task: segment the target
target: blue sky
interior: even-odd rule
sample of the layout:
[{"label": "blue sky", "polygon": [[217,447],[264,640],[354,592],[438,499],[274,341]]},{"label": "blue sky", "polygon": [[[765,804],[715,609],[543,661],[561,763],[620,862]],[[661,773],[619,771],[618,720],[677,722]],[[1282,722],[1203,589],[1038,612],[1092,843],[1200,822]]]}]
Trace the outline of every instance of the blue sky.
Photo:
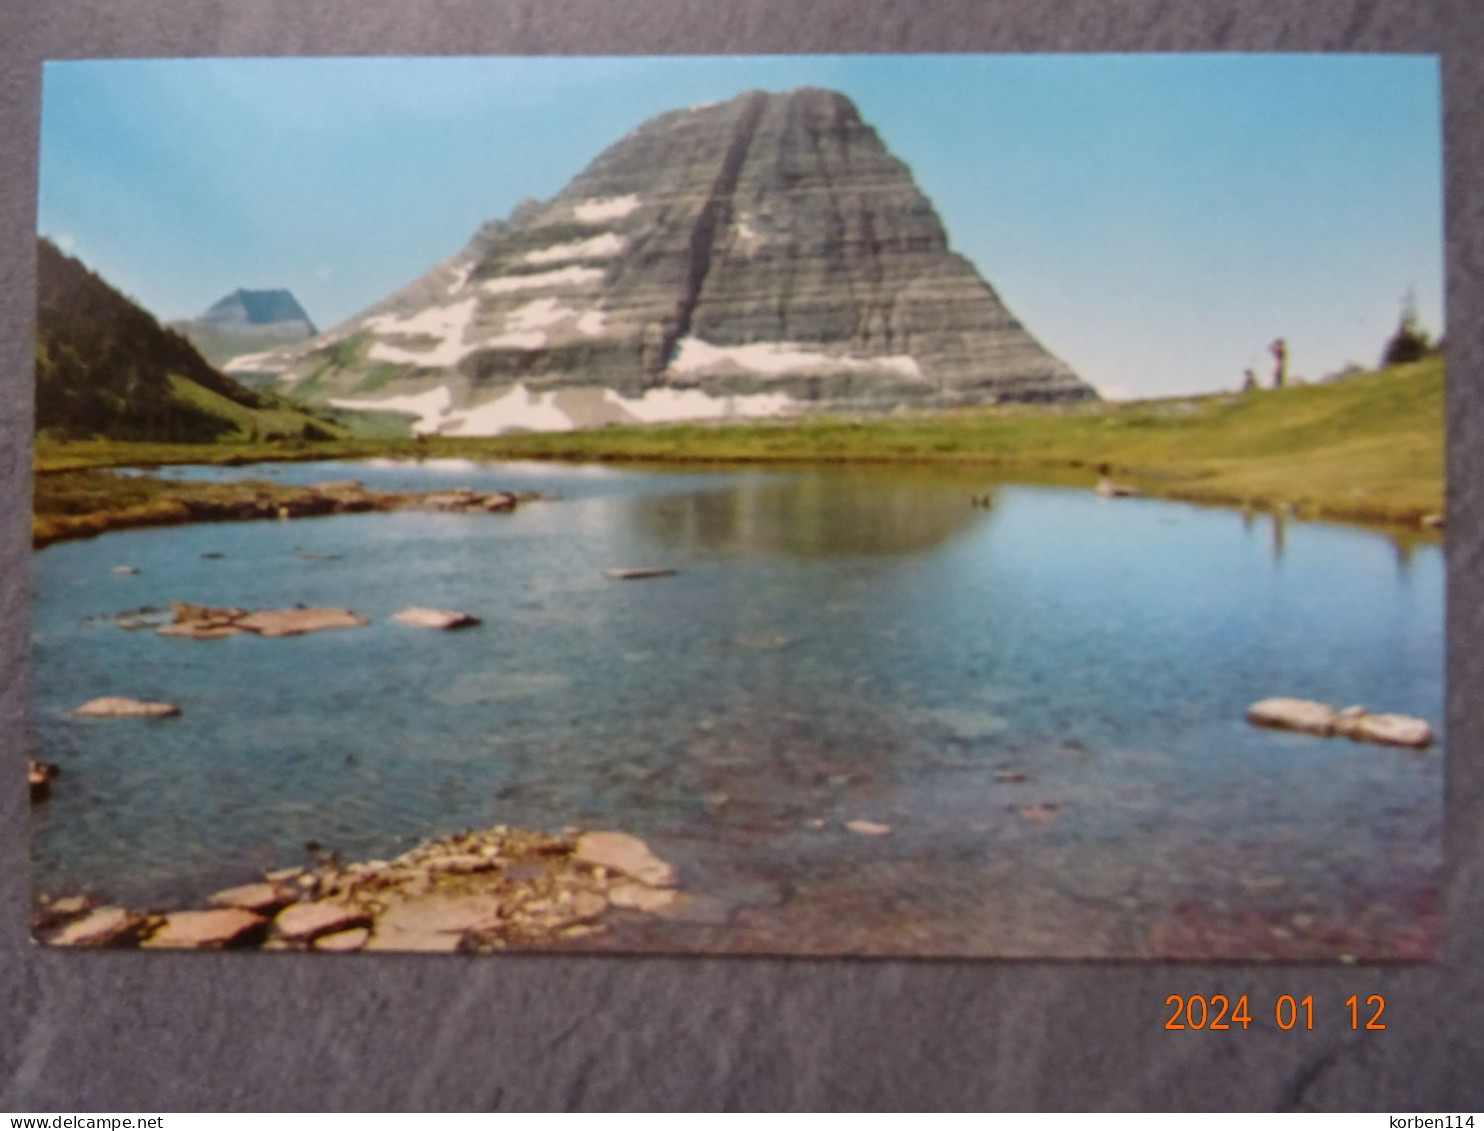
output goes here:
[{"label": "blue sky", "polygon": [[195,316],[234,288],[289,287],[323,329],[373,303],[461,248],[484,220],[505,214],[524,197],[551,197],[605,147],[652,114],[757,89],[827,86],[848,94],[937,206],[956,249],[970,258],[1034,335],[1109,396],[1150,396],[1235,387],[1247,366],[1269,371],[1268,342],[1286,336],[1294,372],[1316,377],[1351,362],[1374,363],[1410,288],[1425,325],[1442,331],[1442,178],[1438,69],[1434,57],[1301,55],[985,56],[960,55],[659,58],[214,59],[53,62],[45,67],[38,228],[163,319]]}]

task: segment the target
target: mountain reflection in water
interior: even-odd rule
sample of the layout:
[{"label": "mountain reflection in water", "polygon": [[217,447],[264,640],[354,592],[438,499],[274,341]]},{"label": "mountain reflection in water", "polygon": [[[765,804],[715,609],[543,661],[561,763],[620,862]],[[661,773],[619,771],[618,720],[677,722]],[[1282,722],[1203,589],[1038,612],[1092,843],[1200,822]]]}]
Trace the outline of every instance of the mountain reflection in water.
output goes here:
[{"label": "mountain reflection in water", "polygon": [[[170,469],[179,478],[363,479],[373,489],[508,488],[562,496],[506,515],[394,514],[126,531],[37,554],[35,745],[64,772],[32,823],[36,890],[94,892],[133,906],[178,905],[300,858],[311,839],[351,860],[390,856],[414,842],[469,826],[606,827],[639,834],[676,865],[693,900],[679,917],[638,917],[580,945],[621,949],[1083,957],[1426,957],[1436,938],[1443,744],[1421,754],[1252,729],[1242,715],[1253,700],[1284,694],[1423,716],[1443,736],[1443,556],[1437,543],[1399,543],[1370,531],[1142,499],[1100,500],[1090,490],[993,484],[985,474],[890,468],[645,472],[558,464],[381,463]],[[171,640],[82,620],[173,600],[247,607],[345,605],[372,619],[368,628],[289,639]],[[178,720],[93,724],[68,717],[73,706],[104,693],[166,699],[183,707]],[[390,619],[411,604],[465,609],[485,623],[456,635],[416,631]],[[659,566],[679,571],[651,581],[607,581],[603,569]],[[884,837],[852,834],[856,819],[891,827]],[[969,503],[992,486],[989,510]]]}]

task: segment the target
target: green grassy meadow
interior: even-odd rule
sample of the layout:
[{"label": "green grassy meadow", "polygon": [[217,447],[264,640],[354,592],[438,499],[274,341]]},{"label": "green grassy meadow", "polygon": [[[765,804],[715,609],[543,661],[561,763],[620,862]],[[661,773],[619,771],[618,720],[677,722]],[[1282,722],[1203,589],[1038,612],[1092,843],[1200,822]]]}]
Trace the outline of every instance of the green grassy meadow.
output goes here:
[{"label": "green grassy meadow", "polygon": [[252,443],[180,444],[37,440],[36,523],[60,514],[94,514],[105,529],[110,511],[167,506],[183,486],[145,479],[114,488],[114,476],[60,474],[120,466],[387,457],[396,458],[542,459],[663,464],[782,463],[806,462],[940,464],[986,467],[1002,478],[1093,484],[1103,472],[1146,493],[1189,501],[1291,511],[1302,516],[1412,526],[1444,509],[1444,362],[1434,355],[1414,363],[1321,384],[1251,392],[1114,404],[1000,407],[873,417],[819,417],[743,424],[696,424],[611,427],[584,432],[519,434],[488,438],[350,436],[329,440],[282,439]]}]

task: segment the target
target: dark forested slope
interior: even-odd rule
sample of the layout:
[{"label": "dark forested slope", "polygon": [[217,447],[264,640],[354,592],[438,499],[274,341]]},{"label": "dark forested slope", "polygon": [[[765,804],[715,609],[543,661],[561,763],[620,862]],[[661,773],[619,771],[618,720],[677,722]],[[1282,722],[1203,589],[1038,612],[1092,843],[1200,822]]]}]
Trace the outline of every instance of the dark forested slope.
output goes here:
[{"label": "dark forested slope", "polygon": [[102,438],[174,442],[300,436],[311,440],[339,435],[339,428],[270,396],[254,392],[214,369],[184,337],[159,325],[158,320],[45,238],[38,241],[38,292],[36,346],[36,433],[56,438]]}]

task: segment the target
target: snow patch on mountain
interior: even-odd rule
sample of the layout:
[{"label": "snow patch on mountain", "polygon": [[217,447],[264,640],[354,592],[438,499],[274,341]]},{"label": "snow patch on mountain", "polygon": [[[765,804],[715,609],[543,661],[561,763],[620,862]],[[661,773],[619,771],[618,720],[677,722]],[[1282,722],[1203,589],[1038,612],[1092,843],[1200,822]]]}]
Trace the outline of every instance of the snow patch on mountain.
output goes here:
[{"label": "snow patch on mountain", "polygon": [[574,206],[574,212],[578,220],[587,223],[595,223],[627,217],[640,206],[640,200],[637,194],[630,193],[620,196],[593,199]]},{"label": "snow patch on mountain", "polygon": [[363,320],[362,327],[373,332],[409,336],[426,336],[461,340],[463,333],[473,318],[477,304],[475,297],[444,306],[433,306],[408,317],[389,313],[370,316]]},{"label": "snow patch on mountain", "polygon": [[559,270],[521,275],[508,276],[484,281],[481,285],[485,293],[498,294],[550,287],[563,287],[576,286],[599,281],[603,275],[602,269],[571,266]]},{"label": "snow patch on mountain", "polygon": [[534,300],[510,312],[506,317],[506,328],[515,331],[522,331],[548,328],[558,324],[567,319],[575,317],[577,312],[564,304],[558,299],[548,297]]},{"label": "snow patch on mountain", "polygon": [[589,239],[558,244],[524,254],[523,261],[530,264],[542,264],[575,260],[587,260],[613,258],[623,252],[629,242],[623,237],[609,231]]},{"label": "snow patch on mountain", "polygon": [[556,392],[533,393],[518,381],[506,394],[475,407],[448,414],[444,434],[458,436],[479,436],[496,435],[506,431],[522,429],[536,431],[570,431],[575,427],[572,419],[555,405]]},{"label": "snow patch on mountain", "polygon": [[695,337],[686,337],[679,342],[679,348],[669,367],[674,373],[691,376],[700,376],[738,370],[766,376],[786,376],[801,373],[835,372],[865,369],[890,369],[911,377],[921,377],[921,371],[916,359],[908,355],[862,358],[845,357],[806,349],[797,343],[781,342],[760,342],[737,346],[717,346]]},{"label": "snow patch on mountain", "polygon": [[402,413],[418,417],[412,428],[413,434],[435,433],[452,404],[452,395],[447,385],[442,385],[421,394],[411,394],[375,399],[332,398],[329,403],[333,406],[343,408]]},{"label": "snow patch on mountain", "polygon": [[697,389],[681,389],[657,387],[647,390],[641,398],[626,398],[612,390],[604,390],[605,400],[645,423],[657,423],[735,417],[753,418],[777,416],[795,408],[798,402],[785,394],[764,393],[726,396],[713,396]]}]

